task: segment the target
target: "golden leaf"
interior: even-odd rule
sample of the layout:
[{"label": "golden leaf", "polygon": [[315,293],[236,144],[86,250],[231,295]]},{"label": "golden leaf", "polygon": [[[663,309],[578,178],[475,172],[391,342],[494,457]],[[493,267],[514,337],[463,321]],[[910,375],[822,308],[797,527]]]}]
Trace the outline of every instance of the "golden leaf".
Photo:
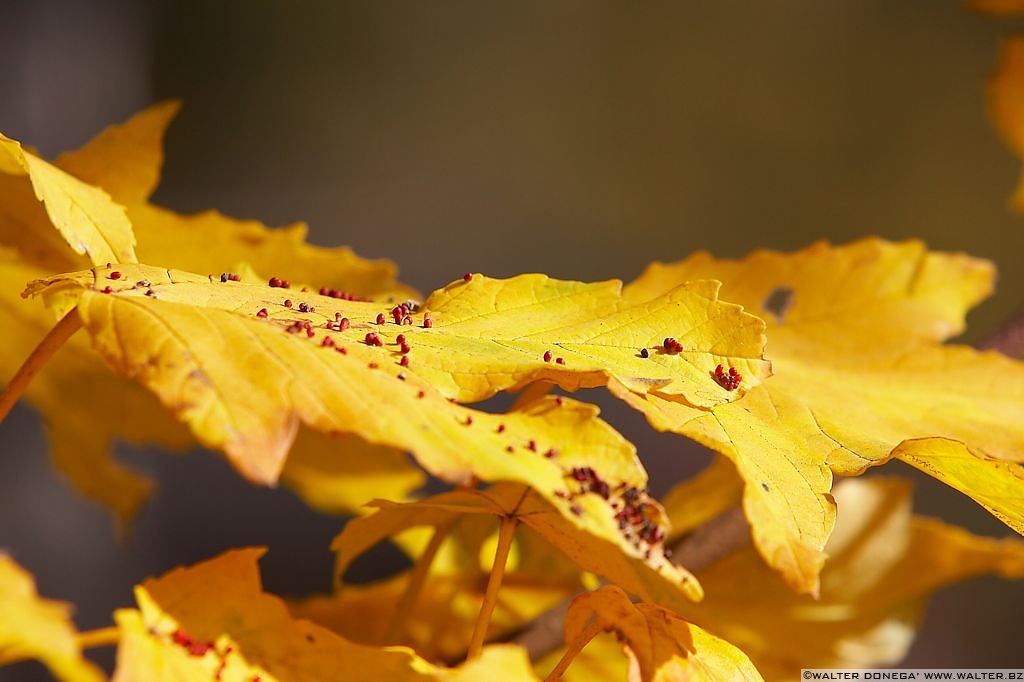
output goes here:
[{"label": "golden leaf", "polygon": [[826,549],[830,558],[822,573],[819,599],[793,593],[776,573],[767,568],[753,547],[736,551],[698,574],[708,594],[700,605],[686,605],[680,613],[744,649],[767,680],[798,680],[801,667],[848,668],[893,665],[902,659],[911,643],[927,597],[938,588],[990,572],[1009,578],[1024,579],[1024,542],[1014,539],[999,540],[974,536],[963,530],[935,520],[911,516],[910,485],[904,480],[873,477],[845,480],[834,489],[840,515]]},{"label": "golden leaf", "polygon": [[[7,189],[15,195],[16,205],[4,208],[2,236],[5,244],[24,248],[29,254],[40,248],[38,242],[50,243],[44,223],[40,218],[39,206],[25,202],[24,188],[30,187],[37,201],[41,203],[50,224],[55,227],[76,253],[86,255],[94,265],[121,262],[137,262],[134,250],[135,237],[123,207],[113,201],[107,193],[72,176],[26,150],[16,141],[0,134],[0,172],[16,177],[0,185],[0,190]],[[25,213],[19,216],[12,208]]]},{"label": "golden leaf", "polygon": [[63,603],[43,599],[37,596],[34,579],[8,556],[0,553],[0,612],[3,616],[0,620],[0,665],[28,658],[38,659],[46,665],[54,676],[63,682],[98,682],[104,678],[100,670],[82,657],[76,630],[70,618],[70,607]]},{"label": "golden leaf", "polygon": [[726,295],[767,320],[774,376],[740,401],[701,410],[656,390],[645,396],[619,391],[658,428],[691,436],[732,458],[745,482],[744,507],[761,553],[799,590],[814,592],[824,556],[822,551],[834,521],[834,506],[829,495],[832,472],[853,476],[906,451],[894,451],[904,440],[937,437],[963,441],[978,458],[959,460],[959,486],[963,491],[981,490],[998,480],[1006,496],[982,498],[982,504],[1021,533],[1024,529],[1017,520],[1024,489],[1015,467],[995,463],[992,458],[1017,461],[1024,457],[1024,379],[1021,364],[997,354],[939,343],[963,330],[965,310],[989,293],[993,276],[991,264],[959,254],[930,253],[920,242],[893,243],[870,239],[839,247],[818,244],[793,254],[759,251],[741,261],[717,260],[703,253],[671,265],[655,264],[624,291],[629,300],[646,300],[685,280],[718,277]]},{"label": "golden leaf", "polygon": [[[145,203],[158,181],[163,155],[161,145],[164,129],[179,107],[173,102],[152,107],[119,126],[111,126],[80,150],[63,154],[43,178],[63,178],[61,187],[89,198],[108,192],[126,205],[146,243],[143,253],[158,253],[180,264],[219,271],[247,260],[284,276],[306,272],[320,284],[360,296],[408,296],[416,293],[395,282],[395,266],[389,262],[360,260],[347,248],[327,249],[304,244],[305,226],[297,225],[274,231],[254,221],[236,221],[211,211],[187,218]],[[152,488],[152,482],[110,458],[111,442],[148,443],[179,451],[193,443],[187,432],[147,392],[108,373],[86,339],[73,337],[29,385],[25,397],[43,413],[55,464],[82,493],[110,507],[122,522],[132,517]],[[10,153],[29,158],[11,140],[0,154],[0,166],[20,175],[0,175],[0,243],[18,250],[0,249],[0,325],[11,331],[0,342],[0,378],[13,377],[20,363],[53,324],[53,313],[21,301],[16,292],[29,280],[41,278],[53,271],[83,266],[56,231],[18,165],[11,162]],[[416,486],[423,475],[405,462],[404,454],[381,447],[371,449],[351,438],[338,442],[312,437],[301,440],[285,482],[294,485],[306,500],[324,510],[352,512],[373,496],[362,488],[367,481],[385,485],[374,493],[401,496]],[[353,452],[360,447],[365,457],[333,457],[328,453]],[[101,190],[82,182],[103,186]]]},{"label": "golden leaf", "polygon": [[[594,592],[584,594],[573,600],[565,619],[565,639],[571,651],[590,641],[599,631],[617,632],[632,658],[630,680],[648,682],[668,682],[678,680],[762,680],[761,676],[744,653],[729,643],[680,618],[669,610],[655,604],[633,604],[622,590],[613,586],[605,586]],[[559,679],[557,672],[547,679]]]},{"label": "golden leaf", "polygon": [[[410,324],[388,324],[379,304],[356,302],[140,265],[103,268],[45,279],[30,286],[62,311],[74,303],[101,356],[120,374],[139,379],[188,425],[204,445],[224,450],[236,467],[253,481],[275,482],[300,421],[326,433],[356,433],[369,443],[409,450],[429,472],[452,483],[510,480],[529,484],[574,520],[572,495],[580,492],[566,480],[579,473],[588,493],[579,503],[600,510],[601,537],[623,541],[608,499],[644,488],[647,479],[630,445],[596,417],[595,409],[573,402],[560,409],[558,397],[505,416],[487,414],[452,403],[447,399],[475,399],[543,378],[573,388],[609,380],[641,389],[653,386],[698,404],[719,404],[736,398],[740,391],[727,391],[710,374],[715,362],[725,360],[749,373],[748,385],[757,386],[768,365],[757,357],[763,344],[762,322],[716,299],[717,284],[703,282],[685,285],[640,305],[622,305],[617,283],[585,285],[530,275],[502,281],[477,276],[432,294],[422,311],[405,316]],[[690,350],[643,359],[636,349],[671,328],[685,330],[678,337]],[[659,544],[660,530],[644,528],[644,544]],[[544,348],[556,348],[560,356],[547,363]]]},{"label": "golden leaf", "polygon": [[263,549],[233,550],[212,560],[187,568],[179,568],[135,588],[139,609],[117,611],[116,618],[123,634],[113,681],[190,682],[199,679],[217,679],[226,682],[315,682],[319,680],[421,680],[468,681],[488,676],[511,680],[535,680],[524,651],[512,646],[485,647],[482,657],[452,670],[431,665],[406,647],[377,648],[351,643],[325,628],[291,616],[282,600],[263,591],[255,564]]}]

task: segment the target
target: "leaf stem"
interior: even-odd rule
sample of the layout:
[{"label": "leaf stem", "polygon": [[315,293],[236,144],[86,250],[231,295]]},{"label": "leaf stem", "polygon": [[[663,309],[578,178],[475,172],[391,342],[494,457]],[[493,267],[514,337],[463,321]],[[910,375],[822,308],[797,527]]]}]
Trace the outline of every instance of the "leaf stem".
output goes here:
[{"label": "leaf stem", "polygon": [[437,553],[447,538],[450,530],[450,524],[443,524],[437,526],[428,543],[418,558],[410,573],[406,587],[394,611],[383,636],[383,644],[390,642],[397,641],[404,633],[406,622],[409,614],[416,603]]},{"label": "leaf stem", "polygon": [[545,682],[552,682],[561,679],[564,673],[575,659],[597,634],[599,634],[603,629],[602,625],[595,619],[578,637],[568,644],[565,652],[554,668],[545,678]]},{"label": "leaf stem", "polygon": [[496,552],[482,605],[468,649],[467,660],[472,660],[480,655],[484,641],[497,600],[498,594],[504,575],[506,564],[514,534],[519,522],[514,516],[504,516],[501,521]]},{"label": "leaf stem", "polygon": [[120,629],[116,626],[110,626],[79,633],[76,639],[79,646],[82,650],[98,647],[118,645],[120,638]]},{"label": "leaf stem", "polygon": [[75,308],[69,312],[52,328],[24,362],[0,395],[0,423],[4,420],[14,405],[24,392],[33,378],[58,349],[82,326],[82,321]]}]

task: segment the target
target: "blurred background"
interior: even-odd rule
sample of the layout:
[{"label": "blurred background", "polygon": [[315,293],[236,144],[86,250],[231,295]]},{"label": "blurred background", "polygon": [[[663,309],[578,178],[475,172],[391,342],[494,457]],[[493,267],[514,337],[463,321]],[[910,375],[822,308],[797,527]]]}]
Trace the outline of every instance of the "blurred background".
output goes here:
[{"label": "blurred background", "polygon": [[[155,200],[183,212],[209,208],[275,225],[305,219],[319,245],[351,244],[362,256],[393,258],[407,283],[427,292],[470,270],[501,277],[530,271],[583,280],[635,277],[648,261],[678,259],[699,248],[736,257],[758,247],[794,249],[818,239],[842,242],[872,233],[894,239],[922,236],[933,247],[993,258],[1001,268],[999,294],[972,315],[969,342],[985,337],[1024,303],[1024,220],[1006,207],[1020,168],[987,122],[983,88],[1001,37],[1023,25],[971,15],[955,0],[736,3],[706,2],[338,2],[67,0],[3,0],[0,27],[0,130],[53,156],[157,100],[180,97],[186,106],[168,134],[164,179]],[[42,594],[74,602],[82,629],[108,625],[112,609],[132,603],[131,586],[145,577],[249,543],[271,547],[263,563],[267,589],[294,596],[329,590],[331,559],[326,547],[343,522],[308,510],[288,491],[250,487],[211,452],[174,457],[143,449],[119,448],[118,455],[159,479],[160,489],[123,543],[106,511],[80,498],[50,469],[39,416],[21,406],[0,427],[0,545],[36,575]],[[945,591],[935,599],[907,665],[1024,667],[1018,627],[1024,586],[986,578]],[[655,493],[705,464],[708,454],[676,437],[653,434],[640,416],[592,391],[608,419],[636,443],[651,468]],[[994,536],[1010,532],[964,497],[918,476],[919,509]],[[0,681],[47,679],[32,663],[0,669]]]}]

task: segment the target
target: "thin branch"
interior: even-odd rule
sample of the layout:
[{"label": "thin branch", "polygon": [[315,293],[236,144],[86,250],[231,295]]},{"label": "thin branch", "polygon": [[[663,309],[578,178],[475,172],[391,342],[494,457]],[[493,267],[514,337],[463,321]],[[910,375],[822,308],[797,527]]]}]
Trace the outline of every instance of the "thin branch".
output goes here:
[{"label": "thin branch", "polygon": [[482,605],[468,649],[467,660],[472,660],[480,655],[485,638],[497,600],[514,534],[519,520],[511,515],[502,518],[499,532],[497,549]]},{"label": "thin branch", "polygon": [[52,328],[24,362],[0,395],[0,423],[4,420],[14,405],[24,392],[33,378],[53,355],[82,325],[82,321],[75,308],[69,312]]}]

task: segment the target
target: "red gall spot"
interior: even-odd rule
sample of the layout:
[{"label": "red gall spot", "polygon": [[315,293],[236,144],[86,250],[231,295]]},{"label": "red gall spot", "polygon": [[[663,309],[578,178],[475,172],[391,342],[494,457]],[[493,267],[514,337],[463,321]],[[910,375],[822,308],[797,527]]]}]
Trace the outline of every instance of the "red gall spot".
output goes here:
[{"label": "red gall spot", "polygon": [[497,433],[502,433],[504,432],[506,428],[505,424],[499,424],[497,428]]},{"label": "red gall spot", "polygon": [[307,336],[308,337],[312,338],[315,334],[315,333],[311,328],[307,327],[305,329]]},{"label": "red gall spot", "polygon": [[261,319],[269,317],[268,316],[268,312],[266,308],[262,308],[257,312],[256,316]]},{"label": "red gall spot", "polygon": [[468,426],[473,424],[473,419],[471,415],[467,415],[466,420],[465,418],[464,424]]},{"label": "red gall spot", "polygon": [[727,374],[721,364],[717,365],[713,374],[715,381],[721,386],[727,390],[731,391],[736,389],[742,381],[742,377],[735,367],[731,367]]},{"label": "red gall spot", "polygon": [[375,362],[371,362],[369,363],[368,364],[368,368],[371,369],[376,369],[380,366]]},{"label": "red gall spot", "polygon": [[432,326],[432,320],[428,317],[424,319],[423,326],[425,328],[431,328]]},{"label": "red gall spot", "polygon": [[229,279],[229,274],[227,273],[222,273],[220,276],[220,280],[222,283],[226,283]]},{"label": "red gall spot", "polygon": [[310,307],[304,302],[300,302],[298,308],[299,312],[310,312]]},{"label": "red gall spot", "polygon": [[290,288],[290,283],[286,280],[276,277],[271,277],[268,282],[269,286],[273,288]]},{"label": "red gall spot", "polygon": [[405,343],[406,342],[406,338],[404,334],[398,334],[396,338],[396,343],[400,345]]},{"label": "red gall spot", "polygon": [[583,508],[578,504],[574,504],[570,506],[570,510],[573,514],[578,516],[582,516],[583,512]]},{"label": "red gall spot", "polygon": [[683,348],[682,344],[672,337],[666,337],[664,340],[663,345],[666,352],[671,353],[676,353],[681,352]]},{"label": "red gall spot", "polygon": [[563,357],[559,357],[555,359],[556,364],[562,365],[565,365],[565,361]]},{"label": "red gall spot", "polygon": [[383,313],[379,313],[376,318],[376,324],[380,325],[384,325],[386,320],[384,315]]},{"label": "red gall spot", "polygon": [[304,287],[306,286],[302,287],[300,291],[304,293],[309,291],[308,287]]},{"label": "red gall spot", "polygon": [[471,281],[473,277],[472,273],[465,273],[463,276],[463,280],[467,282]]},{"label": "red gall spot", "polygon": [[328,321],[324,323],[324,328],[331,331],[335,330],[335,327],[333,323],[329,321]]},{"label": "red gall spot", "polygon": [[177,629],[172,634],[172,642],[181,646],[187,646],[193,643],[194,640],[188,633],[181,629]]},{"label": "red gall spot", "polygon": [[118,280],[121,278],[122,274],[118,271],[114,271],[109,273],[108,277],[112,280]]},{"label": "red gall spot", "polygon": [[112,293],[113,291],[111,287],[109,286],[105,286],[101,291],[101,293],[108,294]]},{"label": "red gall spot", "polygon": [[398,379],[402,381],[404,381],[406,380],[406,376],[405,374],[400,372],[397,376]]},{"label": "red gall spot", "polygon": [[412,325],[413,323],[411,316],[407,315],[405,315],[402,319],[401,324],[404,325]]},{"label": "red gall spot", "polygon": [[327,336],[323,338],[322,343],[321,342],[322,347],[334,347],[335,343],[332,337]]},{"label": "red gall spot", "polygon": [[364,338],[364,342],[368,345],[381,347],[383,343],[380,338],[376,333],[372,332],[368,332]]},{"label": "red gall spot", "polygon": [[550,351],[546,351],[543,355],[543,361],[546,362],[550,362],[552,358],[552,354]]},{"label": "red gall spot", "polygon": [[335,349],[338,352],[344,355],[347,355],[347,349],[343,347],[340,346],[336,346]]},{"label": "red gall spot", "polygon": [[423,399],[425,396],[425,391],[421,390],[420,389],[417,393],[417,398],[419,399]]},{"label": "red gall spot", "polygon": [[409,365],[409,360],[408,356],[403,356],[400,361],[400,365],[404,367],[408,367]]},{"label": "red gall spot", "polygon": [[111,262],[107,262],[106,265],[107,268],[110,268],[112,264]]},{"label": "red gall spot", "polygon": [[566,492],[561,490],[558,490],[554,492],[555,496],[564,499],[568,497],[568,496]]},{"label": "red gall spot", "polygon": [[649,352],[647,348],[643,348],[640,352],[640,356],[643,358],[648,358],[649,356]]},{"label": "red gall spot", "polygon": [[557,457],[557,452],[555,448],[550,448],[549,450],[544,453],[545,458],[551,459]]},{"label": "red gall spot", "polygon": [[527,448],[532,451],[536,452],[537,448],[535,440],[530,440],[527,445]]},{"label": "red gall spot", "polygon": [[407,354],[410,352],[411,348],[408,344],[403,341],[400,346],[400,352],[403,354]]},{"label": "red gall spot", "polygon": [[229,280],[231,281],[238,282],[242,281],[240,275],[234,273],[230,273],[229,276]]},{"label": "red gall spot", "polygon": [[285,299],[283,303],[286,308],[290,308],[292,307],[292,303],[291,299]]},{"label": "red gall spot", "polygon": [[145,294],[148,297],[155,297],[155,293],[152,289],[148,289]]},{"label": "red gall spot", "polygon": [[509,445],[510,446],[506,446],[506,452],[510,453],[514,452],[514,450],[513,446]]},{"label": "red gall spot", "polygon": [[350,327],[350,321],[347,317],[342,317],[338,324],[339,330],[344,331]]},{"label": "red gall spot", "polygon": [[560,396],[556,396],[555,401],[556,405],[558,406],[562,406],[564,402],[564,399]]}]

